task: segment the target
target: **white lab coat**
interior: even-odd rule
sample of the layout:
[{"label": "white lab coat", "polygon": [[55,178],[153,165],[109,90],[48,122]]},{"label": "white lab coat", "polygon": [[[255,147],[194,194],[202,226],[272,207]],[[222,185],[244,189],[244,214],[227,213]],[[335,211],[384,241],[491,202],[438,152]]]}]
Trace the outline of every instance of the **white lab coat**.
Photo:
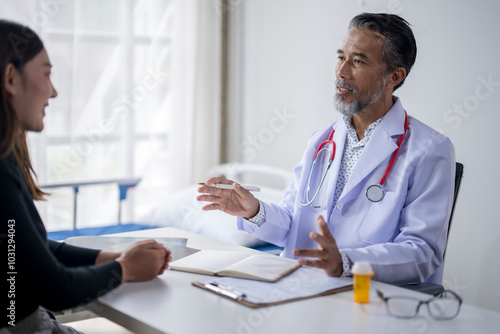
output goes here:
[{"label": "white lab coat", "polygon": [[[409,115],[408,131],[394,164],[384,184],[385,196],[381,202],[373,203],[366,198],[365,193],[369,185],[378,184],[388,165],[391,157],[397,146],[397,141],[404,130],[405,113],[399,99],[395,97],[395,103],[372,133],[335,207],[331,207],[347,131],[345,123],[341,120],[326,128],[317,131],[311,136],[301,161],[294,169],[294,180],[289,186],[280,205],[263,202],[266,220],[256,232],[245,220],[238,218],[238,227],[256,237],[274,244],[285,247],[282,256],[293,258],[293,248],[317,248],[317,244],[309,238],[309,232],[318,230],[316,217],[320,214],[324,216],[339,248],[345,251],[352,262],[363,260],[371,262],[375,272],[374,279],[390,283],[419,282],[425,281],[441,283],[443,255],[446,244],[448,222],[452,205],[455,170],[455,158],[453,145],[449,139]],[[314,155],[318,147],[331,134],[332,126],[336,130],[333,139],[337,147],[334,160],[315,203],[327,206],[324,210],[300,206],[297,201],[305,202],[307,185]],[[320,177],[325,159],[323,155],[322,164],[318,161],[315,174]],[[310,199],[316,188],[317,180],[313,179]]]}]

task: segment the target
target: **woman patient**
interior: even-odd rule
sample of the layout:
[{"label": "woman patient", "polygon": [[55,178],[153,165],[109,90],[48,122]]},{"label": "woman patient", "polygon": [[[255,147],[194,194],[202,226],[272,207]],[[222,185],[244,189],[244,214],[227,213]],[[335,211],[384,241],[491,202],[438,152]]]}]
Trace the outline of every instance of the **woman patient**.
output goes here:
[{"label": "woman patient", "polygon": [[46,231],[32,200],[42,200],[46,194],[36,184],[27,148],[26,131],[43,131],[43,118],[50,99],[56,97],[57,93],[50,79],[52,65],[41,40],[31,29],[11,21],[0,20],[0,218],[0,238],[2,265],[2,282],[7,282],[7,298],[3,297],[2,309],[7,313],[0,320],[0,333],[78,333],[74,329],[57,323],[45,309],[58,310],[72,307],[89,302],[128,281],[147,281],[163,273],[171,259],[169,250],[153,240],[137,242],[122,252],[110,252],[87,249],[47,240]]}]

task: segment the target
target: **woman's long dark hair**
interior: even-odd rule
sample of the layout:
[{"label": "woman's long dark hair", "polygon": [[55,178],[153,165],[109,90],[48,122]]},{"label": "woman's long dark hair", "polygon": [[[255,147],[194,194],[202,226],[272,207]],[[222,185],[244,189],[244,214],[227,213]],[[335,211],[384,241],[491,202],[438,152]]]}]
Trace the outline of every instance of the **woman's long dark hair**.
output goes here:
[{"label": "woman's long dark hair", "polygon": [[36,175],[32,167],[29,155],[26,139],[26,131],[20,129],[17,117],[15,111],[10,104],[8,95],[4,85],[5,82],[6,68],[11,63],[21,74],[25,64],[35,57],[44,47],[42,42],[35,32],[28,27],[11,21],[0,19],[0,76],[1,80],[0,85],[0,158],[14,157],[18,164],[25,182],[31,195],[34,200],[43,200],[43,196],[47,194],[38,187],[35,181]]}]

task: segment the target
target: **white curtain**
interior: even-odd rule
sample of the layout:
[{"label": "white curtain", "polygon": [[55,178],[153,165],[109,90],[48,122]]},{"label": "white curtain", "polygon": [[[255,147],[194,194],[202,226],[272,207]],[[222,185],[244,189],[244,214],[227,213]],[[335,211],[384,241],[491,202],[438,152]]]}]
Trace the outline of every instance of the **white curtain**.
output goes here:
[{"label": "white curtain", "polygon": [[[52,79],[60,95],[49,104],[43,133],[29,135],[30,148],[34,166],[41,183],[64,182],[76,182],[124,177],[139,177],[143,180],[131,191],[124,206],[123,219],[127,223],[141,216],[177,188],[203,180],[208,169],[218,162],[219,153],[220,47],[220,23],[217,0],[128,0],[124,1],[74,0],[48,2],[44,0],[1,0],[0,5],[2,17],[29,25],[41,36],[54,66]],[[116,223],[118,204],[117,185],[99,187],[82,187],[78,196],[78,228]],[[49,201],[37,204],[48,230],[71,229],[73,209],[72,190],[68,188],[53,191]]]},{"label": "white curtain", "polygon": [[[220,148],[220,35],[221,25],[218,8],[218,1],[195,0],[182,0],[176,2],[176,15],[174,25],[174,41],[171,68],[172,95],[173,99],[170,123],[171,145],[171,161],[169,174],[173,175],[172,182],[173,189],[197,182],[203,181],[209,168],[218,163]],[[184,127],[177,126],[185,123]]]}]

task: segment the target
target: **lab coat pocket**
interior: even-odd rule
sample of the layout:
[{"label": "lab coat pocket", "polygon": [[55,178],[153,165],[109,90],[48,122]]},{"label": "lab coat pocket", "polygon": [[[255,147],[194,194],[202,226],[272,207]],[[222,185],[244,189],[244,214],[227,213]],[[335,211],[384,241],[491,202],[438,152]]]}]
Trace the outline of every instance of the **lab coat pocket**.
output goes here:
[{"label": "lab coat pocket", "polygon": [[386,192],[384,198],[379,202],[374,203],[366,199],[369,206],[365,216],[358,224],[357,233],[360,241],[370,244],[375,244],[393,241],[397,234],[398,225],[401,207],[400,203],[402,200],[398,194],[394,192]]}]

